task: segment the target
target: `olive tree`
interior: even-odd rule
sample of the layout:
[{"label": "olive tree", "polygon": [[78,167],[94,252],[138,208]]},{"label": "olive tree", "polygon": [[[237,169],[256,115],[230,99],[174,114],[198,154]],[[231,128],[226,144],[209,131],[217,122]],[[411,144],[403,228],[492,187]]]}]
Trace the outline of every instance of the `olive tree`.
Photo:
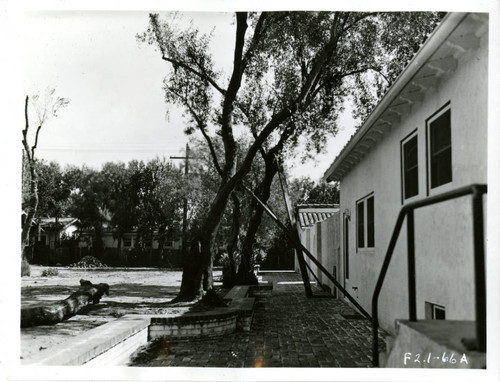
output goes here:
[{"label": "olive tree", "polygon": [[[357,116],[364,118],[428,33],[433,30],[441,15],[432,13],[304,12],[236,12],[234,45],[229,47],[233,54],[232,69],[226,77],[218,67],[210,51],[210,36],[200,33],[194,26],[180,27],[173,17],[161,18],[156,14],[151,14],[148,30],[137,38],[155,46],[167,65],[168,73],[164,81],[166,102],[184,108],[187,118],[188,130],[199,130],[210,148],[215,135],[223,141],[223,152],[220,156],[212,149],[212,158],[220,176],[219,188],[208,210],[199,235],[184,269],[179,299],[195,299],[203,293],[202,285],[212,289],[210,266],[213,259],[213,246],[222,216],[234,189],[240,184],[251,169],[252,163],[259,151],[279,151],[295,146],[301,138],[305,140],[305,150],[320,150],[326,142],[326,137],[336,132],[336,122],[345,100],[349,98],[354,102]],[[243,128],[251,132],[253,140],[244,150],[241,161],[237,160],[240,149],[235,136]]]}]

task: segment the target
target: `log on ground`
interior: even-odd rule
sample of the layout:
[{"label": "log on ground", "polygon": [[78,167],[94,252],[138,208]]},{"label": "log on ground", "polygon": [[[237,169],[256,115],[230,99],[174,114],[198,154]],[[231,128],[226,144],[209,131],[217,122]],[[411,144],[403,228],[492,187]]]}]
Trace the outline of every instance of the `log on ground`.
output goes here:
[{"label": "log on ground", "polygon": [[21,309],[21,327],[29,327],[41,325],[51,325],[65,320],[77,314],[83,308],[91,303],[98,304],[104,293],[109,296],[109,285],[105,283],[93,284],[89,281],[81,279],[79,289],[64,300],[54,302],[48,305],[42,306],[27,307]]}]

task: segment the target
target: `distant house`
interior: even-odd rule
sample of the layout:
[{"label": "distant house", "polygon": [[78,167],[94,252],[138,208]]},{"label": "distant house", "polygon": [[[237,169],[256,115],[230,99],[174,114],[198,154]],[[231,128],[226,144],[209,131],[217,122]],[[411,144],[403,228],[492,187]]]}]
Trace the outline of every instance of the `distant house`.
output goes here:
[{"label": "distant house", "polygon": [[[452,13],[447,15],[394,83],[366,121],[353,136],[323,176],[326,181],[340,181],[341,249],[339,277],[346,290],[356,297],[363,308],[370,312],[373,292],[399,211],[407,204],[475,183],[487,184],[488,82],[488,14]],[[475,320],[474,268],[471,205],[470,196],[457,199],[417,210],[415,214],[415,236],[417,319]],[[381,326],[393,333],[395,319],[408,318],[408,285],[406,229],[402,229],[379,301],[379,318]]]},{"label": "distant house", "polygon": [[[337,278],[340,265],[340,242],[338,233],[340,228],[339,225],[339,204],[304,204],[297,206],[297,215],[300,228],[299,233],[300,241],[323,266]],[[314,274],[318,278],[320,283],[334,291],[333,284],[324,275],[311,260],[305,257],[306,262]],[[312,275],[310,270],[308,278],[312,281],[316,281],[315,276]],[[300,271],[297,259],[295,259],[295,271]]]},{"label": "distant house", "polygon": [[30,242],[49,247],[53,249],[61,239],[73,237],[74,233],[79,229],[78,219],[71,217],[56,218],[52,217],[48,217],[44,218],[41,218],[35,223],[30,232],[31,239]]},{"label": "distant house", "polygon": [[[121,240],[121,249],[131,249],[140,245],[145,248],[157,249],[159,248],[158,233],[153,234],[153,239],[141,239],[140,235],[135,230],[124,234]],[[119,240],[111,229],[105,229],[102,235],[102,239],[104,248],[119,248]],[[91,239],[92,235],[84,230],[79,232],[80,239],[79,240],[79,246],[83,248],[91,246]],[[167,239],[164,245],[165,249],[181,250],[181,239],[172,237]]]}]

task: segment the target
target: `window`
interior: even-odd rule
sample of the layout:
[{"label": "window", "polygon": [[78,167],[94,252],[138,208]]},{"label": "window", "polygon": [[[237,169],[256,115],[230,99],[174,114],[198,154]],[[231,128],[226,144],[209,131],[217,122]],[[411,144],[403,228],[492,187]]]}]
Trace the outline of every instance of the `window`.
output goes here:
[{"label": "window", "polygon": [[344,275],[345,279],[349,279],[349,225],[350,215],[348,212],[344,212]]},{"label": "window", "polygon": [[375,240],[374,235],[374,197],[372,196],[367,199],[367,246],[373,249]]},{"label": "window", "polygon": [[130,236],[124,236],[123,239],[123,246],[126,247],[131,247],[132,245],[132,237]]},{"label": "window", "polygon": [[364,206],[365,202],[364,201],[360,201],[357,205],[357,221],[358,243],[358,248],[364,248],[365,246],[365,239],[364,241],[365,234],[364,236],[365,227],[364,210],[365,210]]},{"label": "window", "polygon": [[433,307],[433,319],[438,320],[444,320],[445,318],[445,308],[441,306],[435,305]]},{"label": "window", "polygon": [[445,307],[440,305],[425,301],[425,317],[426,319],[439,320],[445,320],[446,313],[445,308]]},{"label": "window", "polygon": [[451,111],[449,106],[445,106],[433,116],[427,120],[428,154],[429,178],[430,188],[432,189],[452,181],[452,158],[451,135]]},{"label": "window", "polygon": [[168,248],[172,248],[174,245],[173,235],[172,232],[168,231],[166,237],[164,246]]},{"label": "window", "polygon": [[322,251],[322,240],[321,223],[317,223],[316,226],[316,250],[317,258],[320,262],[321,261]]},{"label": "window", "polygon": [[405,200],[418,194],[419,185],[418,176],[418,137],[416,133],[412,133],[409,137],[402,141],[402,147],[401,151],[402,159],[402,174],[403,180],[402,184],[403,190],[403,197]]},{"label": "window", "polygon": [[372,194],[358,201],[357,202],[357,210],[356,214],[357,220],[357,248],[374,248],[375,244],[374,227],[374,195]]}]

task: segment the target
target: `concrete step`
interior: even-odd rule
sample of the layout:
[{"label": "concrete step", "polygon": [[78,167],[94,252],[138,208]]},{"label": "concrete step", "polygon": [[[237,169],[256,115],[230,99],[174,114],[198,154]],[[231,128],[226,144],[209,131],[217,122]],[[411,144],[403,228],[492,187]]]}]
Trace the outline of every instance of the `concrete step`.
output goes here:
[{"label": "concrete step", "polygon": [[384,362],[384,367],[391,368],[435,368],[480,369],[486,367],[486,353],[468,350],[462,342],[462,338],[474,338],[476,331],[476,323],[472,321],[432,320],[422,320],[414,322],[399,319],[396,324],[397,335],[390,347],[386,356],[382,354],[380,360]]},{"label": "concrete step", "polygon": [[[37,356],[23,361],[23,364],[33,365],[78,366],[86,364],[92,361],[92,364],[120,365],[127,361],[130,354],[132,354],[138,347],[147,343],[148,332],[148,328],[150,321],[150,316],[135,315],[130,314],[90,330],[54,347],[47,351],[37,354]],[[106,359],[101,362],[100,357],[105,355]]]},{"label": "concrete step", "polygon": [[250,286],[248,285],[236,285],[238,286],[234,286],[224,297],[224,300],[228,300],[229,301],[236,298],[242,298],[247,296]]}]

